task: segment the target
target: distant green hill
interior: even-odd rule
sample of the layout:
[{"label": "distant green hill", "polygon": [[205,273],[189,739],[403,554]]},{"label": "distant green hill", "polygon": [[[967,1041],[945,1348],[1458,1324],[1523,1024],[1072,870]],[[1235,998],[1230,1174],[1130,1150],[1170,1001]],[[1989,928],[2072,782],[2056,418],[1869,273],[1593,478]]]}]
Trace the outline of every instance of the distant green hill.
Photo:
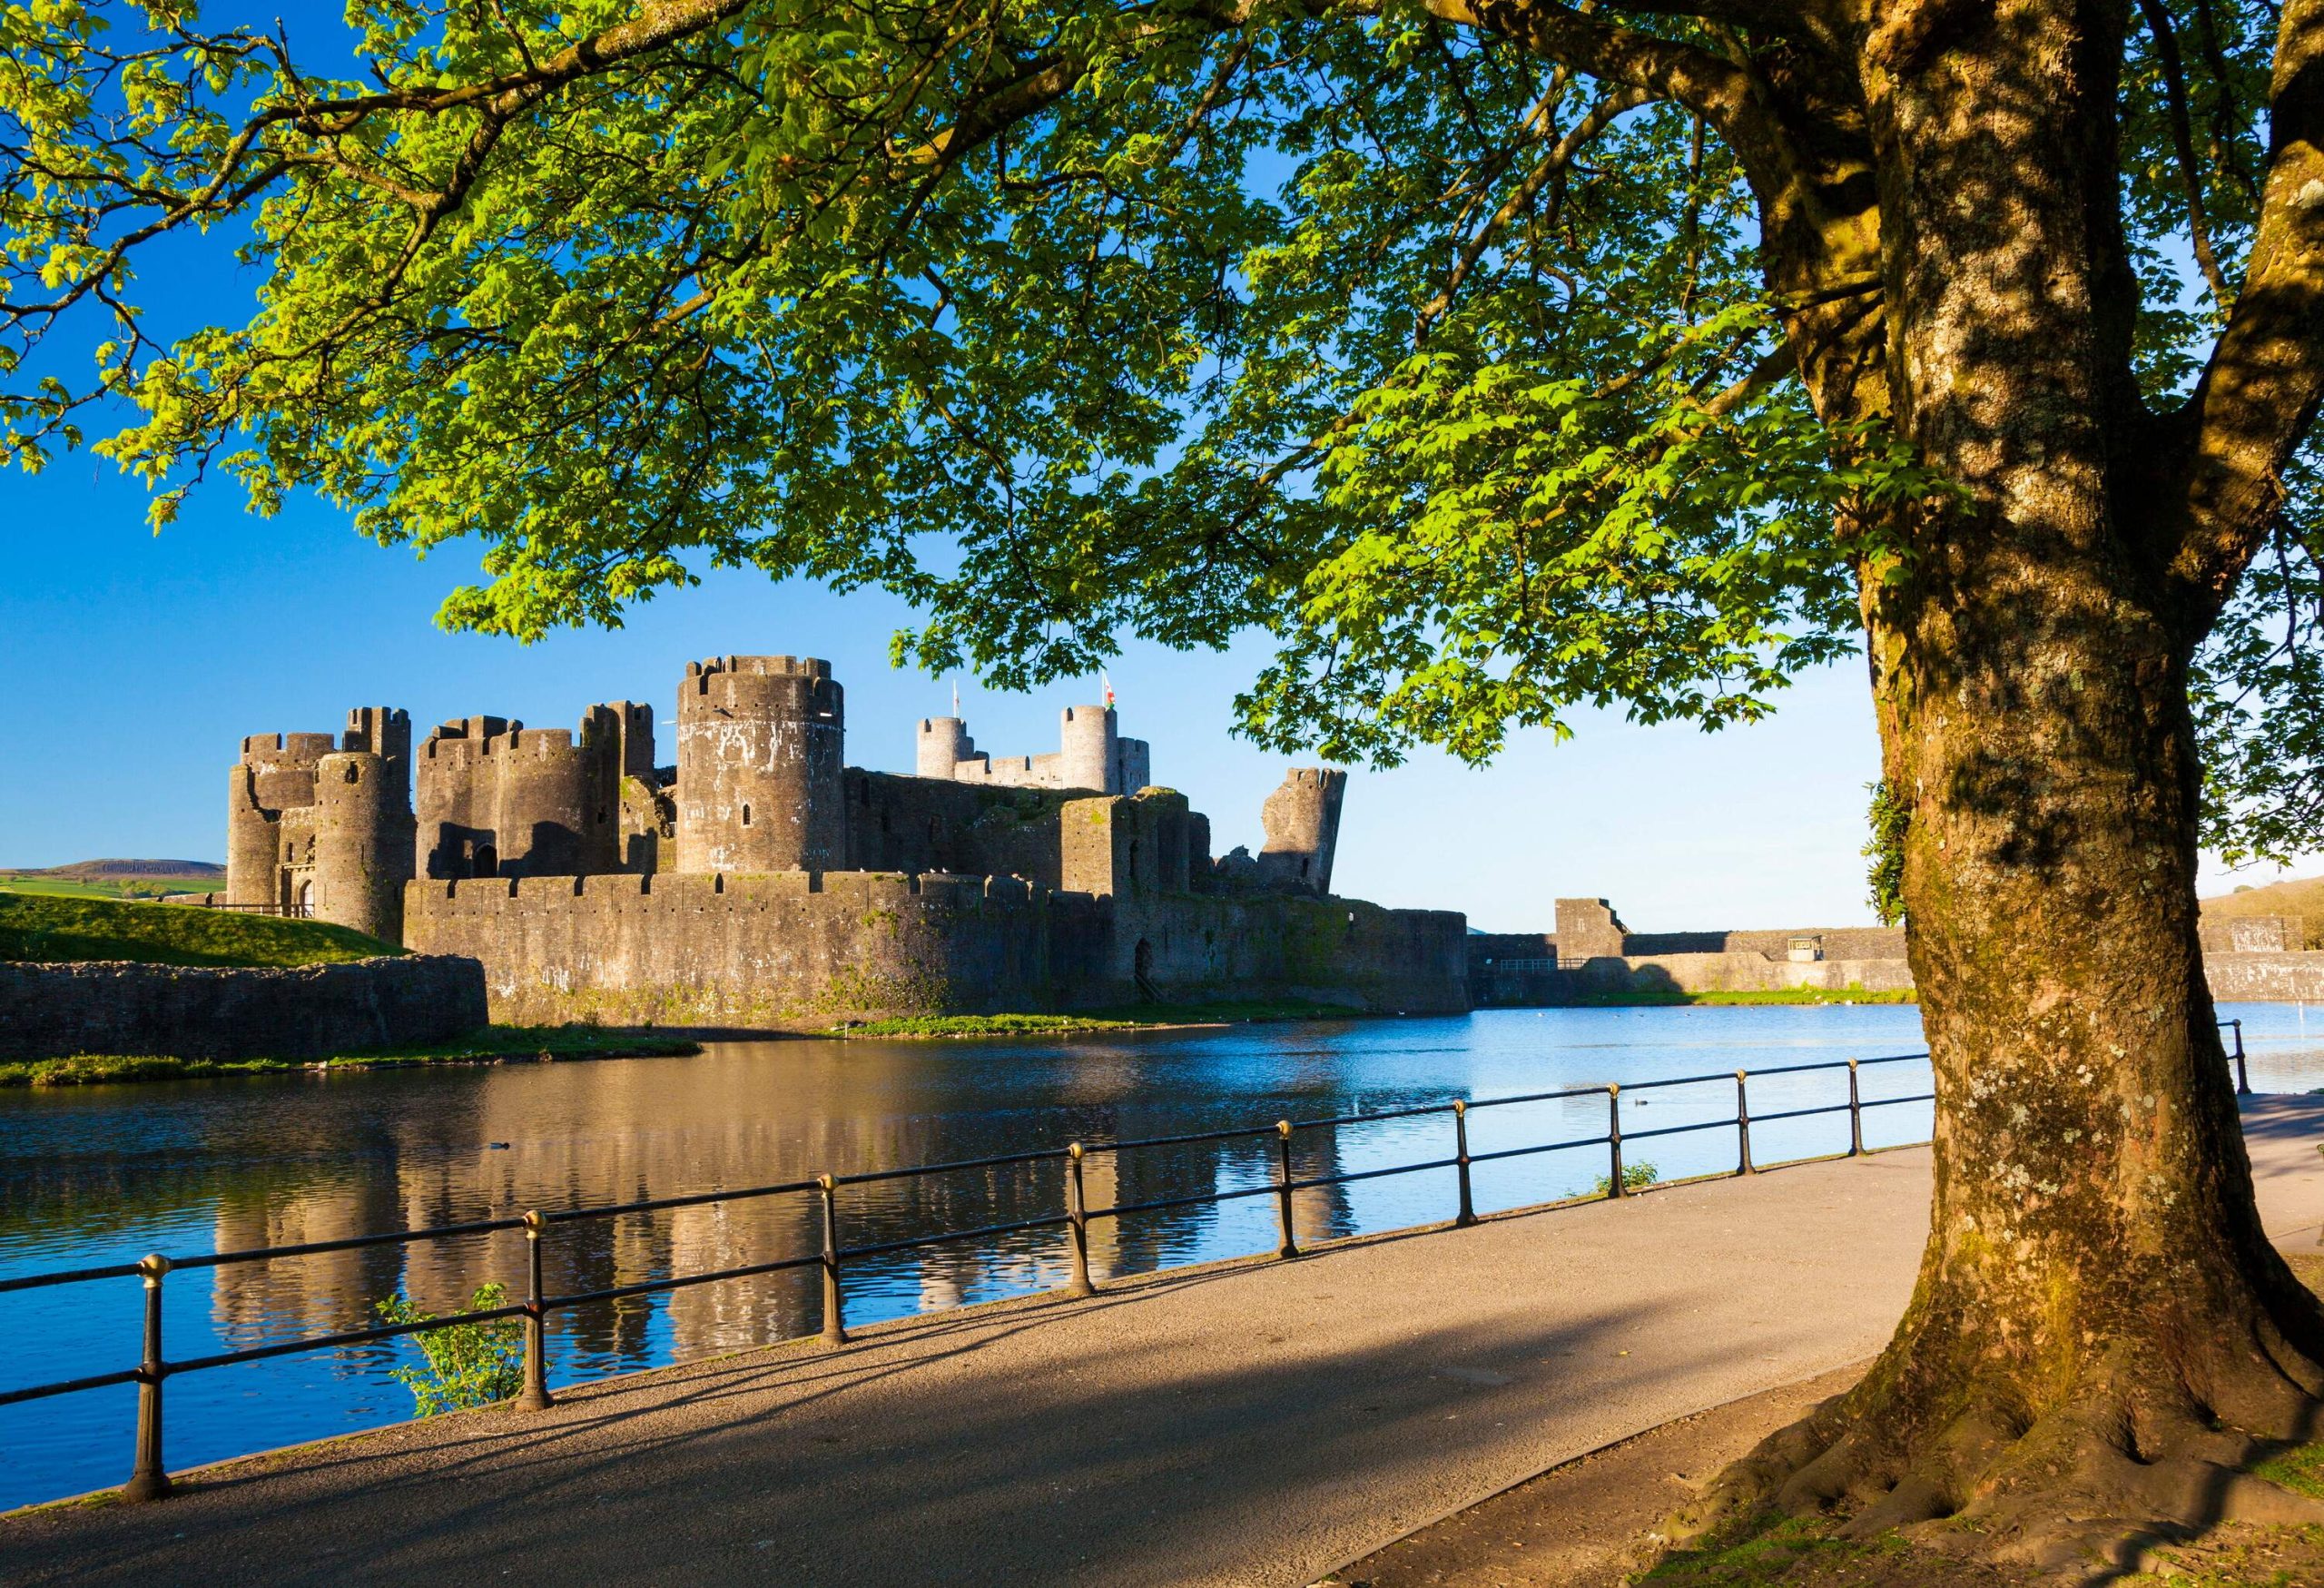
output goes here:
[{"label": "distant green hill", "polygon": [[117,960],[196,966],[291,966],[401,954],[405,950],[342,927],[318,922],[166,904],[0,891],[0,960],[59,962]]},{"label": "distant green hill", "polygon": [[2306,947],[2324,948],[2324,877],[2289,880],[2268,884],[2243,887],[2226,894],[2202,899],[2202,914],[2214,919],[2255,916],[2286,916],[2304,918]]},{"label": "distant green hill", "polygon": [[0,892],[26,893],[55,896],[117,899],[222,891],[225,883],[225,868],[210,862],[163,859],[101,859],[47,868],[0,869]]}]

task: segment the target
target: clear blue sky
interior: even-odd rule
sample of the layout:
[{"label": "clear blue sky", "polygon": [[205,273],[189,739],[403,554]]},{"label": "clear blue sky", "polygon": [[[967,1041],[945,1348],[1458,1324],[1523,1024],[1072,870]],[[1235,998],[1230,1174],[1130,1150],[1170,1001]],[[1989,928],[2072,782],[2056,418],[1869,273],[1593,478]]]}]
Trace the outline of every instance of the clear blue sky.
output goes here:
[{"label": "clear blue sky", "polygon": [[[643,607],[624,631],[568,634],[531,647],[435,629],[435,603],[473,568],[444,556],[426,564],[361,540],[331,511],[307,502],[271,524],[246,517],[230,488],[200,495],[181,524],[156,538],[143,528],[142,491],[84,456],[35,478],[0,475],[0,548],[10,576],[0,591],[0,865],[40,865],[107,855],[222,859],[226,773],[242,734],[336,728],[353,704],[407,706],[418,725],[479,711],[567,726],[591,701],[640,697],[667,724],[685,660],[723,652],[784,651],[831,657],[847,690],[849,760],[875,769],[911,770],[914,720],[947,708],[950,683],[891,669],[884,642],[905,614],[895,603],[734,574]],[[1604,894],[1636,929],[1843,924],[1863,921],[1863,787],[1876,767],[1867,692],[1859,663],[1806,677],[1772,723],[1713,735],[1590,717],[1569,744],[1529,733],[1484,772],[1426,755],[1402,769],[1352,777],[1337,876],[1340,892],[1394,904],[1460,908],[1488,930],[1546,929],[1558,894]],[[1259,842],[1257,806],[1286,764],[1228,736],[1228,703],[1255,656],[1186,656],[1139,647],[1113,672],[1127,731],[1153,741],[1155,774],[1211,814],[1217,848]],[[1053,748],[1059,706],[1094,696],[1095,681],[1034,697],[999,695],[963,682],[964,711],[981,747],[1009,754]]]}]

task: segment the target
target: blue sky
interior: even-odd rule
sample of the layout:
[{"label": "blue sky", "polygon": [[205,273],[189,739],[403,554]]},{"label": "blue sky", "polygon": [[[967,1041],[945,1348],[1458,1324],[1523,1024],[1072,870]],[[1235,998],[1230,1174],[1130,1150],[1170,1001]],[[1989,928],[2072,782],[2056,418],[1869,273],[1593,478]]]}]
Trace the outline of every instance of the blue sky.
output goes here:
[{"label": "blue sky", "polygon": [[[734,573],[645,606],[623,631],[564,634],[536,646],[440,632],[430,620],[442,594],[475,570],[451,555],[423,562],[359,539],[333,511],[306,501],[271,523],[246,516],[231,488],[200,493],[180,524],[156,538],[143,526],[143,491],[86,456],[64,459],[42,476],[0,475],[0,867],[51,864],[99,856],[222,857],[226,774],[242,734],[336,729],[354,704],[403,705],[419,725],[479,711],[567,726],[595,700],[644,698],[666,725],[685,660],[730,651],[814,654],[832,659],[847,691],[849,760],[876,769],[910,771],[916,718],[947,709],[950,683],[889,667],[885,640],[907,614],[898,603]],[[1563,745],[1544,732],[1520,734],[1496,765],[1476,772],[1438,755],[1351,778],[1336,882],[1341,892],[1389,903],[1461,909],[1488,930],[1547,929],[1559,894],[1606,895],[1634,929],[1846,924],[1869,919],[1863,900],[1863,789],[1877,765],[1867,690],[1859,662],[1806,676],[1771,723],[1706,735],[1688,727],[1637,728],[1612,715],[1584,717]],[[1258,805],[1287,764],[1229,737],[1229,702],[1259,653],[1190,656],[1137,646],[1112,670],[1127,731],[1153,741],[1155,774],[1211,814],[1217,849],[1259,843]],[[1028,697],[993,694],[962,680],[963,708],[980,746],[1006,755],[1054,748],[1058,707],[1095,695],[1096,682]]]},{"label": "blue sky", "polygon": [[[847,690],[850,761],[878,769],[910,770],[915,719],[947,708],[950,684],[888,666],[886,636],[908,615],[894,602],[733,574],[642,607],[625,630],[561,635],[532,647],[435,629],[435,604],[473,567],[445,554],[424,563],[359,539],[332,510],[302,502],[271,523],[246,517],[231,488],[199,494],[182,522],[157,538],[143,526],[143,491],[86,456],[64,459],[41,477],[0,476],[0,549],[10,575],[0,593],[0,865],[44,865],[98,856],[222,857],[226,772],[242,734],[335,728],[353,704],[405,705],[419,725],[479,711],[567,726],[591,701],[640,697],[666,723],[685,660],[726,651],[786,651],[831,657]],[[1773,724],[1713,735],[1592,717],[1562,746],[1545,733],[1520,735],[1498,765],[1480,773],[1433,755],[1388,774],[1357,773],[1350,784],[1338,877],[1341,892],[1397,904],[1460,908],[1489,929],[1546,928],[1559,893],[1606,894],[1640,929],[1726,924],[1837,924],[1862,920],[1862,786],[1876,766],[1868,696],[1854,665],[1807,678]],[[1228,703],[1257,654],[1185,656],[1141,646],[1113,670],[1127,730],[1153,741],[1155,774],[1211,814],[1218,848],[1259,842],[1258,805],[1287,764],[1230,738]],[[964,709],[980,745],[1005,754],[1053,748],[1057,709],[1096,686],[1025,697],[991,694],[963,681]]]}]

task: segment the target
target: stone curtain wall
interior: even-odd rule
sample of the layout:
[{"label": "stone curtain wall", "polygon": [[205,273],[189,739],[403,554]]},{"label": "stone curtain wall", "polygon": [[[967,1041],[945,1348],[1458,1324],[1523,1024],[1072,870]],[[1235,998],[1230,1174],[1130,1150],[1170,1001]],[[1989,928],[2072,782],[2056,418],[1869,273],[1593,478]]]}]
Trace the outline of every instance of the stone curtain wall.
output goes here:
[{"label": "stone curtain wall", "polygon": [[181,967],[122,962],[0,962],[0,1059],[44,1059],[77,1054],[156,1055],[219,1060],[261,1058],[310,1059],[438,1042],[459,1037],[487,1023],[484,969],[473,959],[407,955],[297,968]]},{"label": "stone curtain wall", "polygon": [[1052,891],[1006,877],[791,873],[416,883],[407,894],[407,938],[413,947],[481,960],[495,1020],[531,1023],[594,1018],[611,1023],[781,1029],[920,1014],[1030,1011],[1133,1003],[1139,962],[1165,998],[1307,996],[1407,1012],[1466,1009],[1465,922],[1453,912],[1390,911],[1351,902],[1187,895],[1115,900]]},{"label": "stone curtain wall", "polygon": [[2324,952],[2305,951],[2291,952],[2205,952],[2204,970],[2212,997],[2219,1001],[2324,1001]]}]

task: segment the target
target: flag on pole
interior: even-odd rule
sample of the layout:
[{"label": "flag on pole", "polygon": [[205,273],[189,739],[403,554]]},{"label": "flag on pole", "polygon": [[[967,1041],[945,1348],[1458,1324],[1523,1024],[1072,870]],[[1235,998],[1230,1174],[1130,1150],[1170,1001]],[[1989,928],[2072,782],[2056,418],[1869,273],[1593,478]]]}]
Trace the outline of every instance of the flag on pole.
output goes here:
[{"label": "flag on pole", "polygon": [[959,717],[960,713],[960,694],[957,681],[954,681],[951,687],[952,704],[952,715],[955,718]]},{"label": "flag on pole", "polygon": [[1109,710],[1114,708],[1116,702],[1115,693],[1106,671],[1101,668],[1101,681],[1104,706]]}]

